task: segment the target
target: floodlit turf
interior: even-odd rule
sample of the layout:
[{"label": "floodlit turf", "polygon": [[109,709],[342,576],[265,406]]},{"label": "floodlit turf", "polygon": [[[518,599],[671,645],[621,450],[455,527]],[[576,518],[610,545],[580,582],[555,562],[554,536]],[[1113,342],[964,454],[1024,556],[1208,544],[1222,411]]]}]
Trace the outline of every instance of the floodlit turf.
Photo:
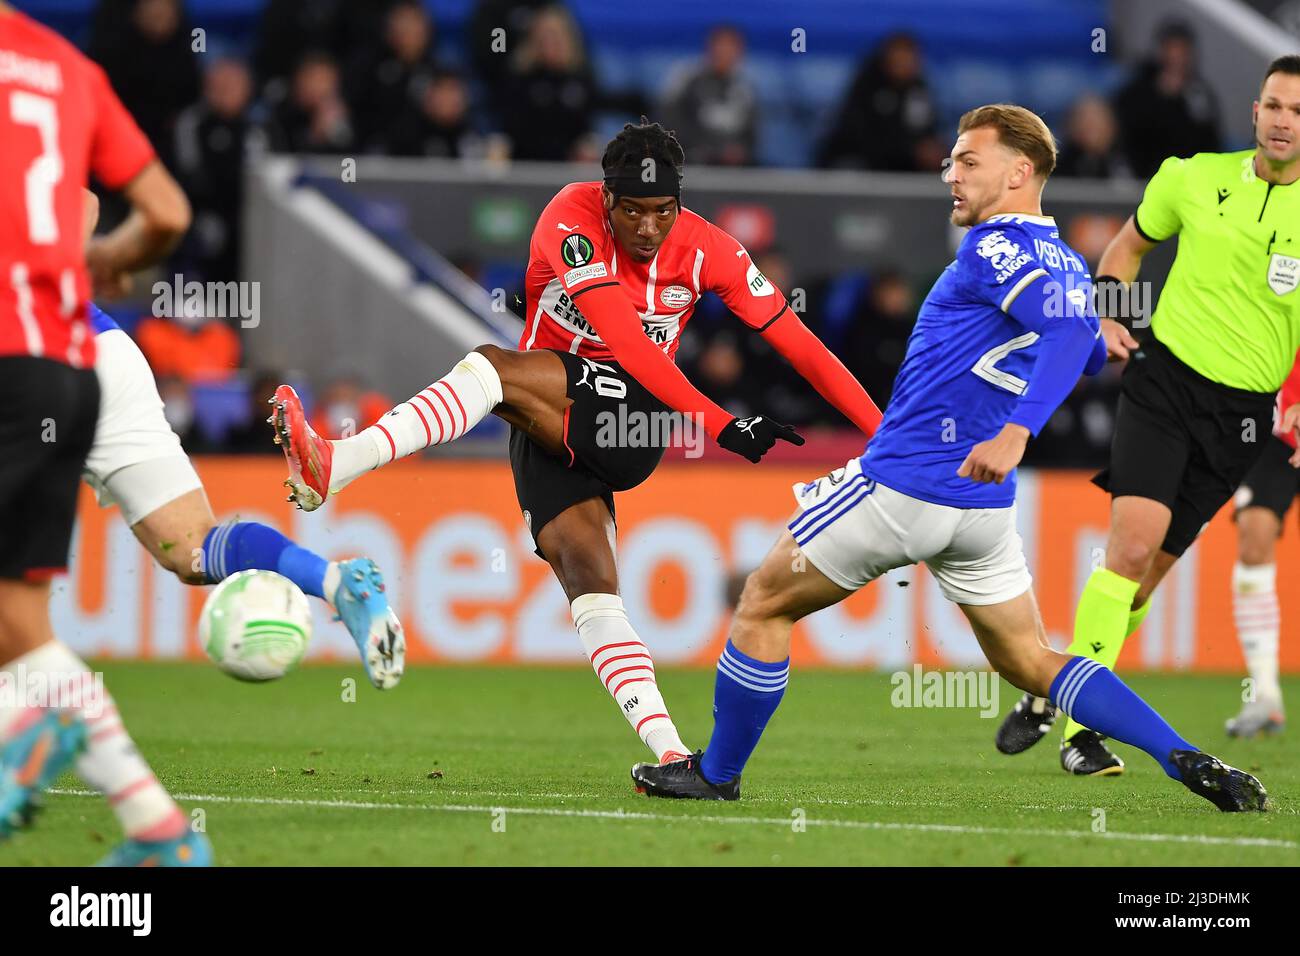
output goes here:
[{"label": "floodlit turf", "polygon": [[[632,791],[627,769],[646,755],[588,669],[414,668],[395,692],[375,692],[355,667],[309,667],[274,685],[244,685],[200,664],[111,664],[104,671],[130,729],[161,777],[191,811],[202,810],[220,865],[661,864],[1299,865],[1300,861],[1300,728],[1283,738],[1229,742],[1221,724],[1235,709],[1240,682],[1229,677],[1134,677],[1131,682],[1192,741],[1262,778],[1275,806],[1272,814],[1224,815],[1168,778],[1141,752],[1119,745],[1130,772],[1118,779],[1074,779],[1059,770],[1054,736],[1018,758],[999,755],[992,745],[997,719],[981,719],[974,709],[894,709],[888,674],[798,672],[745,777],[743,800],[734,804],[652,801]],[[87,864],[104,854],[119,835],[108,808],[67,776],[32,829],[0,848],[0,864]],[[663,670],[659,680],[688,744],[703,746],[711,726],[712,673]],[[355,702],[344,702],[344,678],[359,678]],[[1001,685],[1001,711],[1017,694]],[[1300,681],[1290,680],[1290,700],[1300,702]]]}]

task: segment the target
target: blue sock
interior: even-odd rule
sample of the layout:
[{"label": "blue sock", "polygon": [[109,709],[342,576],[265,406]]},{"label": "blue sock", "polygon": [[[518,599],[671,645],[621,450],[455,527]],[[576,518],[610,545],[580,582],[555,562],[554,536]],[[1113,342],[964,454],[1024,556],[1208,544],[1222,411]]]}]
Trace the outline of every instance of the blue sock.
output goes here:
[{"label": "blue sock", "polygon": [[297,545],[275,529],[260,523],[233,521],[218,525],[210,530],[203,543],[203,566],[210,583],[216,583],[239,571],[253,569],[274,571],[294,582],[306,594],[324,598],[323,588],[328,562],[322,557]]},{"label": "blue sock", "polygon": [[1096,732],[1142,749],[1158,762],[1171,778],[1181,781],[1181,776],[1169,759],[1171,750],[1200,750],[1178,735],[1166,721],[1104,665],[1087,658],[1075,656],[1064,666],[1052,683],[1049,696],[1055,705],[1073,719]]},{"label": "blue sock", "polygon": [[717,664],[714,706],[715,725],[709,744],[702,757],[700,771],[706,780],[715,783],[727,782],[739,775],[755,748],[769,720],[778,707],[788,681],[789,659],[776,663],[763,662],[744,655],[729,640]]}]

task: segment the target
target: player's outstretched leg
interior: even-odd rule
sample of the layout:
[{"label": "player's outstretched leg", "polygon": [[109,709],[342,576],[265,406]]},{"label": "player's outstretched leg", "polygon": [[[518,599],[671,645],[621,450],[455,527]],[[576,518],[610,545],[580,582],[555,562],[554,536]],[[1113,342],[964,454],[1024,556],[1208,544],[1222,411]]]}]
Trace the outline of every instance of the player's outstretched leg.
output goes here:
[{"label": "player's outstretched leg", "polygon": [[[1002,722],[995,737],[995,745],[1000,752],[1011,755],[1025,751],[1042,739],[1051,729],[1058,715],[1056,708],[1045,698],[1025,693]],[[1105,747],[1102,736],[1078,727],[1062,742],[1061,759],[1063,768],[1077,775],[1113,775],[1124,768],[1122,761]],[[1134,634],[1151,608],[1148,600],[1137,609],[1130,612],[1126,632],[1126,639]]]},{"label": "player's outstretched leg", "polygon": [[1089,658],[1059,653],[1049,648],[1032,590],[1016,598],[986,607],[960,604],[991,664],[1011,683],[1032,694],[1047,697],[1062,712],[1096,732],[1142,749],[1160,764],[1165,773],[1225,811],[1250,811],[1266,809],[1266,790],[1253,776],[1224,764],[1189,743],[1108,668]]},{"label": "player's outstretched leg", "polygon": [[[1269,507],[1249,506],[1236,512],[1239,546],[1238,561],[1233,570],[1233,606],[1235,627],[1251,681],[1240,712],[1225,723],[1228,736],[1247,737],[1281,732],[1285,726],[1278,660],[1280,625],[1280,611],[1276,587],[1275,545],[1282,528],[1282,519]],[[1289,476],[1293,491],[1295,478]]]},{"label": "player's outstretched leg", "polygon": [[0,708],[0,736],[7,740],[0,758],[0,805],[4,812],[0,835],[28,821],[40,794],[69,763],[85,782],[105,795],[127,838],[109,859],[119,865],[210,866],[211,849],[206,837],[190,828],[188,819],[164,789],[128,735],[114,701],[83,662],[64,645],[51,639],[0,666],[0,676],[13,687],[24,688],[38,683],[50,691],[59,708],[33,708],[11,700]]},{"label": "player's outstretched leg", "polygon": [[[330,494],[337,493],[362,474],[433,445],[447,443],[462,437],[505,400],[503,381],[485,351],[506,352],[487,345],[480,351],[471,351],[444,376],[382,416],[379,422],[348,438],[332,441],[318,436],[307,421],[301,401],[290,385],[280,385],[272,401],[273,411],[268,421],[273,425],[276,443],[282,445],[291,475],[285,482],[290,491],[289,499],[308,512],[321,506]],[[559,398],[564,396],[562,382]]]},{"label": "player's outstretched leg", "polygon": [[653,797],[736,801],[740,795],[740,778],[744,767],[781,700],[788,680],[790,634],[795,620],[841,600],[853,593],[837,586],[813,566],[801,563],[796,573],[793,558],[798,552],[793,538],[787,530],[747,581],[731,624],[728,643],[719,659],[715,684],[713,732],[707,750],[665,765],[637,764],[630,771],[636,790]]},{"label": "player's outstretched leg", "polygon": [[[387,600],[383,577],[374,562],[364,556],[336,563],[298,545],[275,529],[256,522],[231,521],[218,525],[201,486],[156,507],[132,524],[132,531],[160,564],[187,584],[214,584],[241,570],[271,570],[288,578],[305,593],[327,602],[347,628],[358,648],[367,676],[376,688],[388,689],[400,682],[404,669],[406,644],[402,625]],[[148,461],[123,469],[108,478],[106,485],[115,499],[130,503],[132,490],[157,484],[149,472],[160,463]]]},{"label": "player's outstretched leg", "polygon": [[658,685],[651,652],[632,627],[618,592],[617,569],[612,545],[614,522],[604,501],[594,497],[568,507],[538,530],[538,545],[570,598],[573,620],[586,655],[597,676],[633,730],[661,762],[677,760],[688,754]]},{"label": "player's outstretched leg", "polygon": [[290,579],[305,593],[326,601],[347,628],[357,646],[368,678],[377,689],[389,689],[397,685],[404,673],[406,644],[403,627],[389,604],[382,574],[374,561],[365,556],[334,563],[298,545],[275,529],[256,522],[233,521],[211,527],[203,542],[203,565],[208,583],[216,583],[237,572],[250,569],[272,570]]}]

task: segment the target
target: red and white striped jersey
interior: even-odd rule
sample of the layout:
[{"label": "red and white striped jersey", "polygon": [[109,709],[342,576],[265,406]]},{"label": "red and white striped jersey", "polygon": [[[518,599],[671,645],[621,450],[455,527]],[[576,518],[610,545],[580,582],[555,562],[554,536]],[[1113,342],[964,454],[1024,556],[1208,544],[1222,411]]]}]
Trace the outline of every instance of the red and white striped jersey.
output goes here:
[{"label": "red and white striped jersey", "polygon": [[109,188],[122,188],[154,159],[154,150],[115,95],[104,72],[59,35],[21,14],[0,12],[0,355],[42,356],[77,367],[90,367],[94,360],[94,341],[86,321],[90,282],[85,267],[83,233],[84,189],[91,171]]},{"label": "red and white striped jersey", "polygon": [[639,264],[617,246],[602,202],[602,182],[582,182],[565,186],[542,211],[532,236],[525,284],[527,316],[519,347],[524,350],[544,348],[566,351],[594,359],[616,358],[570,297],[586,288],[616,280],[639,315],[645,335],[673,359],[681,333],[704,291],[714,291],[734,314],[752,328],[761,329],[786,309],[786,298],[761,274],[737,239],[684,207],[653,260]]}]

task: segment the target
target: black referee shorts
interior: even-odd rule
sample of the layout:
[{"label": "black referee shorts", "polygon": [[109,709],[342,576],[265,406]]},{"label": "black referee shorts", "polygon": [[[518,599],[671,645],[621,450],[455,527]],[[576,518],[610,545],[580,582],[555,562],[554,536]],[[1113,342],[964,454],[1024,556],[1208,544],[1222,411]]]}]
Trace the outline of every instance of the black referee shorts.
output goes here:
[{"label": "black referee shorts", "polygon": [[1251,507],[1262,507],[1274,512],[1283,522],[1293,501],[1300,492],[1300,470],[1288,463],[1293,450],[1288,444],[1272,434],[1265,444],[1264,450],[1239,487],[1234,497],[1235,514]]},{"label": "black referee shorts", "polygon": [[49,359],[24,356],[0,356],[0,578],[42,580],[66,569],[82,468],[94,438],[100,395],[98,380],[93,369],[76,369]]},{"label": "black referee shorts", "polygon": [[1244,391],[1213,382],[1187,366],[1153,337],[1130,359],[1123,373],[1109,467],[1092,480],[1114,497],[1137,496],[1161,502],[1172,510],[1171,524],[1161,549],[1180,557],[1221,507],[1228,502],[1271,440],[1274,394]]},{"label": "black referee shorts", "polygon": [[557,350],[552,350],[564,363],[567,379],[566,395],[572,402],[565,414],[565,453],[556,457],[515,428],[511,428],[510,457],[519,504],[534,541],[546,524],[571,506],[592,498],[601,498],[614,516],[614,492],[631,489],[644,481],[657,467],[671,436],[663,426],[670,410],[612,360],[592,360]]}]

